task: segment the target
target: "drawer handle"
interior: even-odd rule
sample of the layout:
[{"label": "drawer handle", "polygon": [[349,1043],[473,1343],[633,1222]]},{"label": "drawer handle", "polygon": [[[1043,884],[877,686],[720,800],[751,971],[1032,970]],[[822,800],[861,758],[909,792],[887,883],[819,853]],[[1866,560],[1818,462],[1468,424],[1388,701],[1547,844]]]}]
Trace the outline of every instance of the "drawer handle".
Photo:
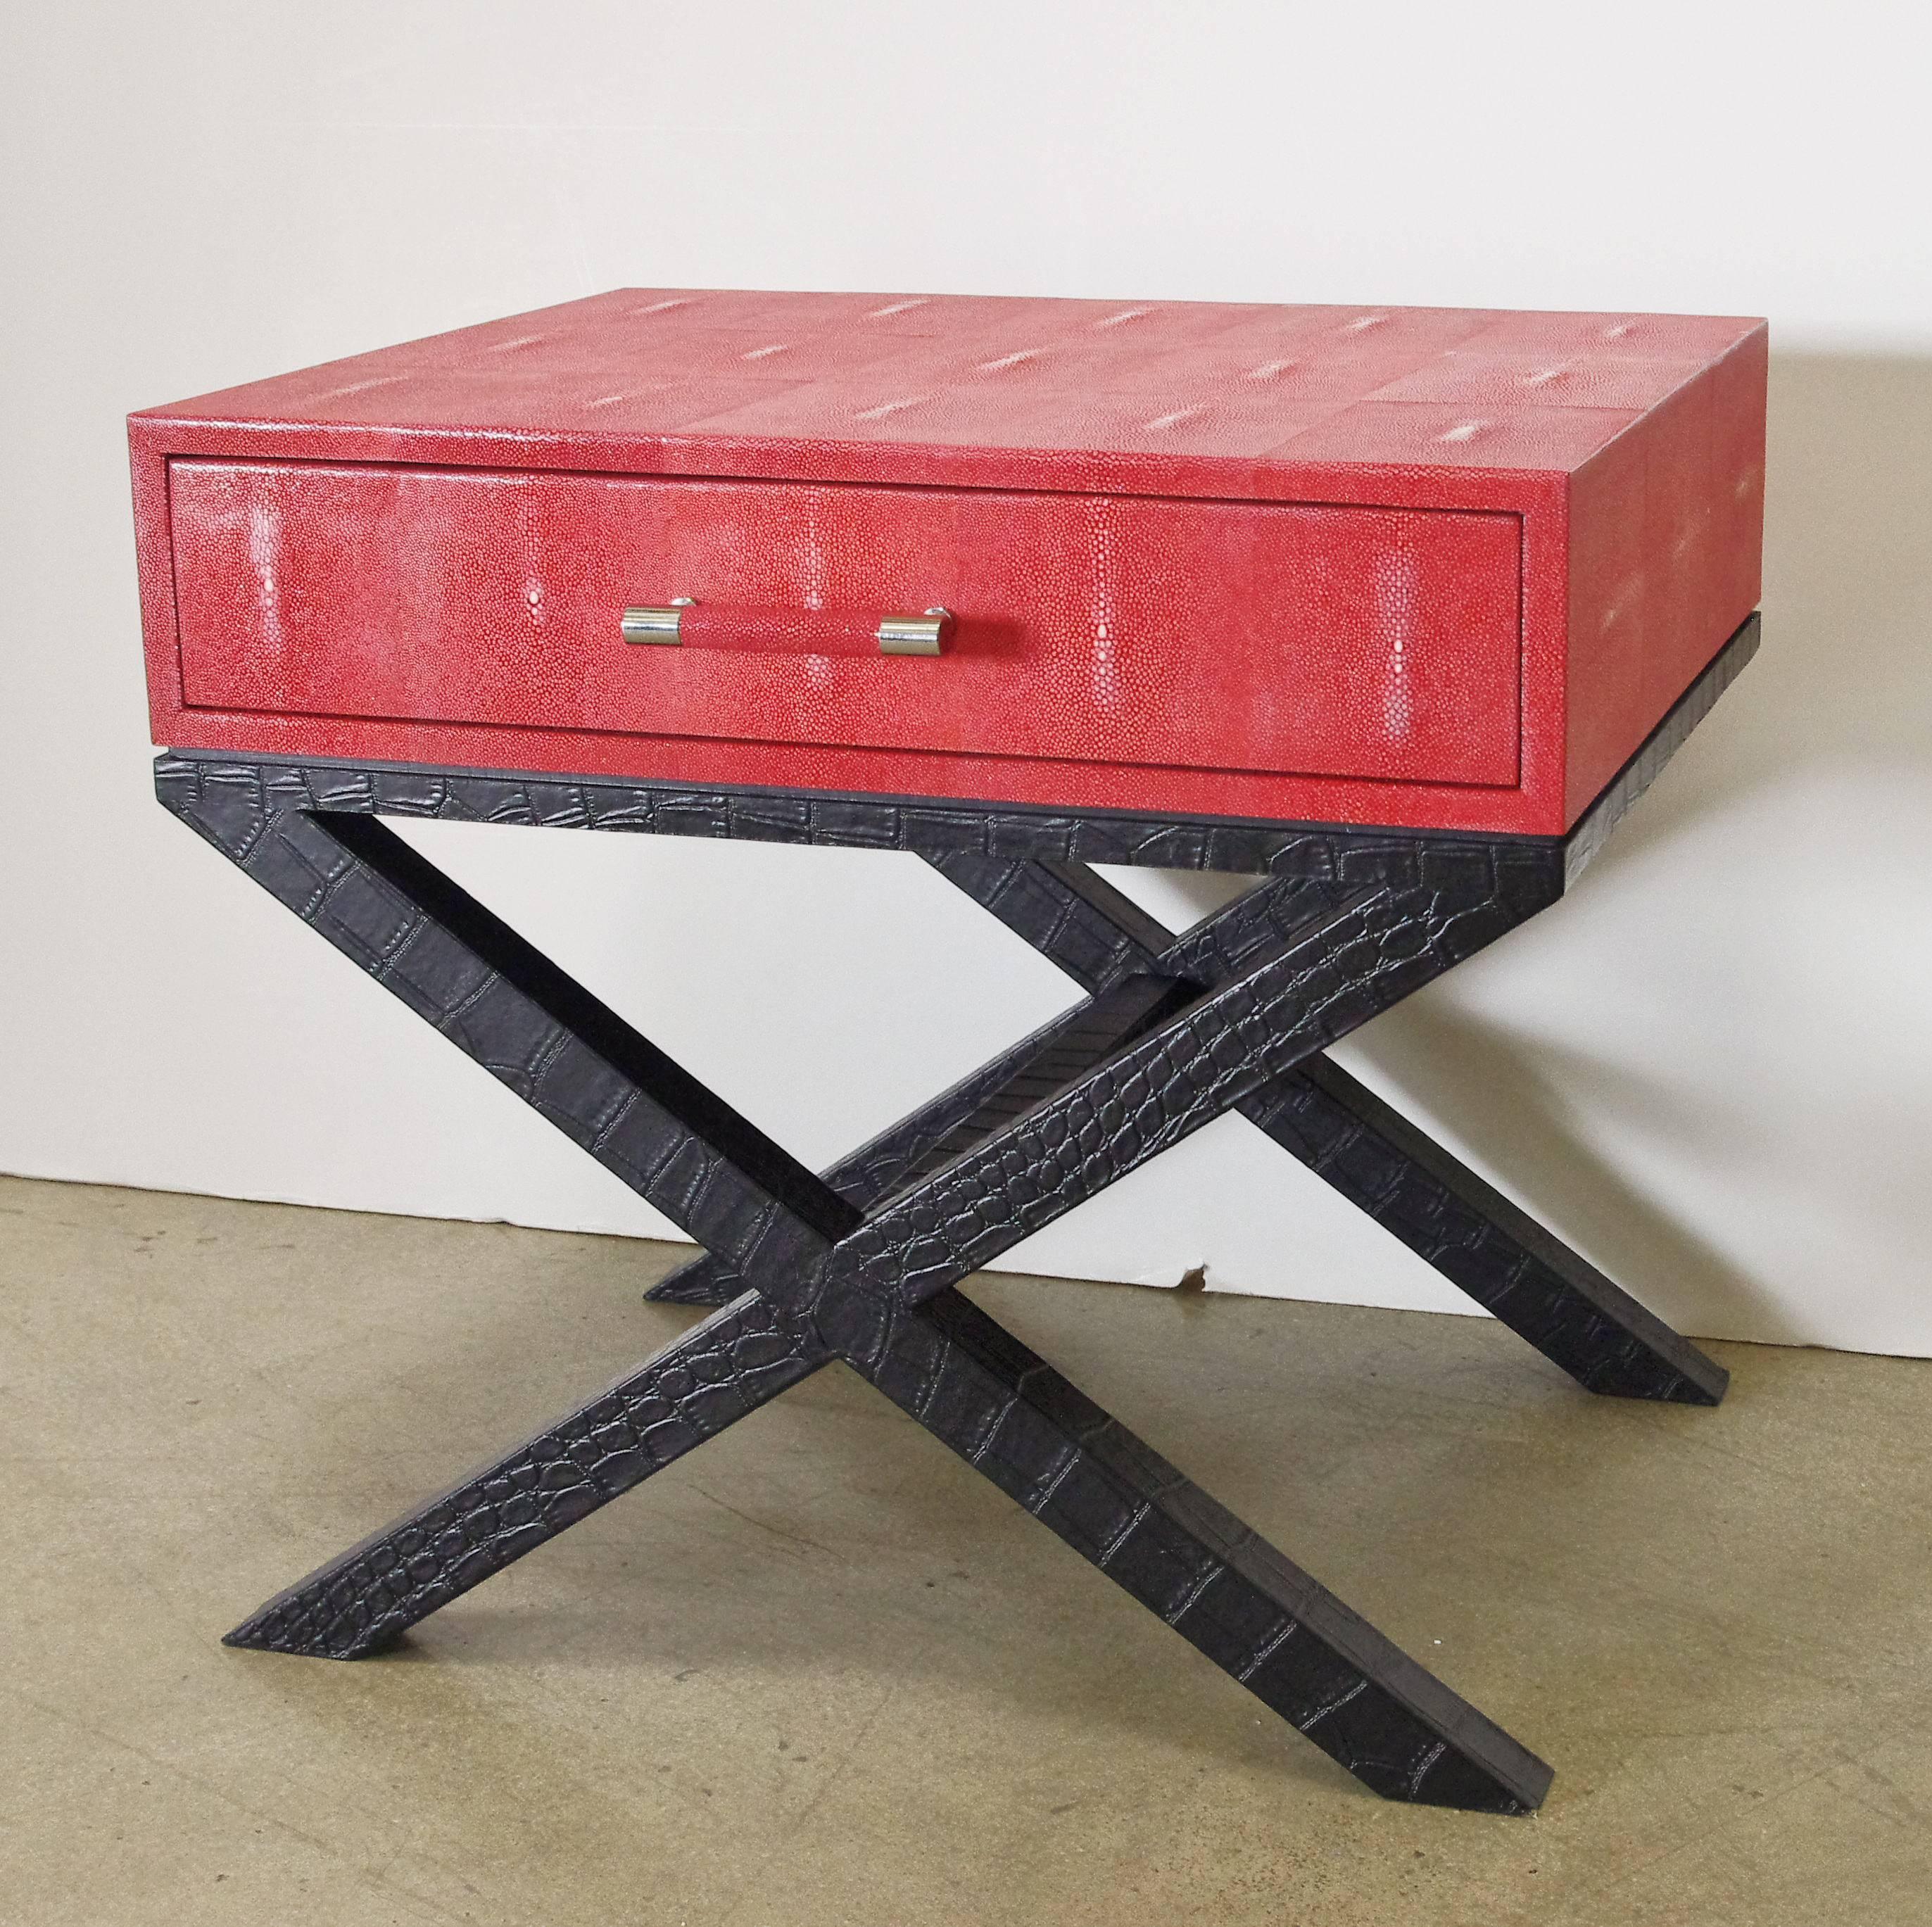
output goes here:
[{"label": "drawer handle", "polygon": [[709,609],[686,597],[663,605],[628,608],[622,612],[620,631],[626,643],[707,648],[731,652],[839,655],[867,654],[938,656],[950,635],[955,617],[942,606],[916,614],[892,614],[877,620],[835,612],[770,609]]}]

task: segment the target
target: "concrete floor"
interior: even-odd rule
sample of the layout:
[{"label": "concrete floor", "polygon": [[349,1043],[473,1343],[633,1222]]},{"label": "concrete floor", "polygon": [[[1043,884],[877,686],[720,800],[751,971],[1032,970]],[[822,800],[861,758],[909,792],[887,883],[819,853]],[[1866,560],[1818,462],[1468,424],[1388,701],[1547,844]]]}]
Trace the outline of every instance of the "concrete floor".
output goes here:
[{"label": "concrete floor", "polygon": [[1591,1399],[1490,1322],[1010,1279],[976,1280],[974,1293],[1157,1445],[1557,1767],[1550,1802],[1532,1820],[1489,1819],[1378,1802],[852,1376],[829,1370],[424,1624],[399,1654],[352,1666],[224,1650],[218,1635],[268,1593],[655,1347],[692,1315],[638,1301],[674,1247],[0,1180],[0,1440],[10,1476],[1,1517],[0,1921],[64,1923],[1912,1923],[1932,1921],[1932,1588],[1927,1586],[1932,1364],[1726,1345],[1735,1389],[1716,1413]]}]

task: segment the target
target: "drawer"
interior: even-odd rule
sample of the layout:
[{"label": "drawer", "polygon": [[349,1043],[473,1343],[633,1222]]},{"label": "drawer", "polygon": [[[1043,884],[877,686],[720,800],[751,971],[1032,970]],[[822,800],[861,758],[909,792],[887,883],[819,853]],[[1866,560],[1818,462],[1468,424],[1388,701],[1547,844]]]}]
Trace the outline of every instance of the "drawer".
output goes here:
[{"label": "drawer", "polygon": [[[1514,514],[960,488],[684,479],[347,463],[174,459],[168,470],[184,699],[190,707],[1224,770],[1499,786],[1516,782],[1520,754],[1520,522]],[[955,618],[939,657],[626,643],[622,610],[696,598],[706,635],[784,637],[785,611],[863,638],[882,617],[944,605]]]}]

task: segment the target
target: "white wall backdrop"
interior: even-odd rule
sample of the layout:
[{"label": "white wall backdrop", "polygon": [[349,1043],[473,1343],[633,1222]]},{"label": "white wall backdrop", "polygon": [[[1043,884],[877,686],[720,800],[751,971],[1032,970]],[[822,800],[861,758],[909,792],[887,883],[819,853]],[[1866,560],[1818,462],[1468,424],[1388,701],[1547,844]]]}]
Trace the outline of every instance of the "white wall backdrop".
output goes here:
[{"label": "white wall backdrop", "polygon": [[[664,1226],[164,815],[151,800],[122,419],[129,409],[618,284],[665,284],[1766,313],[1775,344],[1764,652],[1570,900],[1363,1034],[1348,1061],[1667,1316],[1695,1332],[1932,1354],[1932,254],[1922,11],[1838,5],[1800,31],[1762,8],[1078,5],[473,4],[235,3],[13,9],[0,65],[4,225],[0,757],[0,1169],[399,1211],[660,1234]],[[412,836],[808,1161],[833,1154],[1071,998],[1058,975],[909,858],[434,827]],[[1012,1255],[1012,1267],[1171,1283],[1195,1264],[1228,1289],[1460,1310],[1464,1301],[1237,1120],[1215,1127]],[[1206,899],[1149,878],[1150,905],[1183,919]]]}]

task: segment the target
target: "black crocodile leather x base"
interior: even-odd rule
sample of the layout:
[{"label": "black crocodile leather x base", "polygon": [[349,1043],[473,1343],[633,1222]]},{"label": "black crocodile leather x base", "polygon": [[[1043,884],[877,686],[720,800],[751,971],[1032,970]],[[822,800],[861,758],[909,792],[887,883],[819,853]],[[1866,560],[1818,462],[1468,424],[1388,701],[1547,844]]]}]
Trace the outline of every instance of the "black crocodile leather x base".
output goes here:
[{"label": "black crocodile leather x base", "polygon": [[[1756,647],[1752,618],[1568,839],[1493,837],[1040,811],[193,753],[159,759],[157,790],[166,806],[704,1247],[654,1295],[718,1308],[604,1392],[277,1595],[229,1636],[230,1643],[316,1656],[361,1657],[834,1359],[847,1364],[1366,1784],[1388,1797],[1507,1813],[1538,1805],[1551,1770],[1198,1488],[960,1293],[970,1274],[1214,1118],[1237,1110],[1592,1391],[1713,1405],[1724,1372],[1329,1060],[1328,1046],[1553,901]],[[386,814],[914,850],[1077,981],[1084,1001],[821,1175],[811,1172],[394,835]],[[1093,872],[1096,861],[1247,872],[1264,879],[1244,897],[1176,938]]]}]

